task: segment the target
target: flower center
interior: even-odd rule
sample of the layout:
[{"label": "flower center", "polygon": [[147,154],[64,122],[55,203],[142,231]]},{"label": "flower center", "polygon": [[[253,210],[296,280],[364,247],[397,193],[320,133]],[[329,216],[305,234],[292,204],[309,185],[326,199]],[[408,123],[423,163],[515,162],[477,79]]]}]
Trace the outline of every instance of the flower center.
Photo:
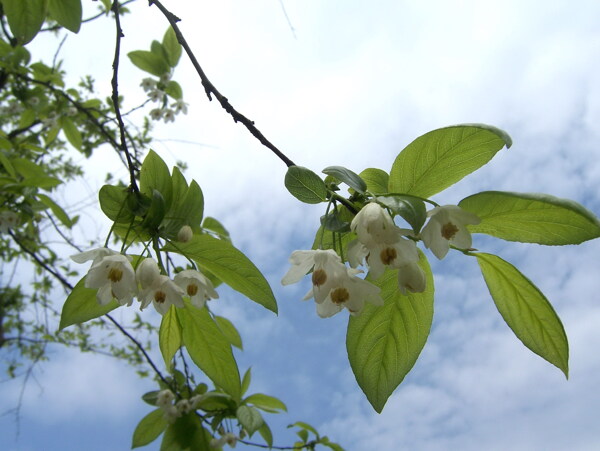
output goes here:
[{"label": "flower center", "polygon": [[111,267],[109,270],[107,277],[110,281],[114,283],[118,282],[122,279],[123,273],[124,272],[120,269],[115,267]]},{"label": "flower center", "polygon": [[198,292],[198,285],[191,283],[187,285],[187,292],[188,296],[192,297],[196,295]]},{"label": "flower center", "polygon": [[349,293],[347,289],[343,287],[341,287],[334,289],[331,293],[331,299],[333,303],[338,304],[336,305],[342,304],[348,300],[350,296],[349,297]]},{"label": "flower center", "polygon": [[155,292],[154,297],[155,302],[159,303],[160,304],[164,303],[166,299],[166,293],[160,290],[159,290]]},{"label": "flower center", "polygon": [[389,248],[387,248],[381,251],[380,256],[381,261],[386,265],[390,265],[396,258],[397,257],[397,253],[396,249],[387,247]]},{"label": "flower center", "polygon": [[457,226],[450,222],[447,222],[449,223],[443,225],[441,231],[441,233],[442,237],[448,240],[452,239],[459,230]]},{"label": "flower center", "polygon": [[318,287],[319,286],[323,285],[326,281],[327,280],[327,276],[326,272],[322,269],[318,269],[313,272],[312,277],[312,281],[313,285]]}]

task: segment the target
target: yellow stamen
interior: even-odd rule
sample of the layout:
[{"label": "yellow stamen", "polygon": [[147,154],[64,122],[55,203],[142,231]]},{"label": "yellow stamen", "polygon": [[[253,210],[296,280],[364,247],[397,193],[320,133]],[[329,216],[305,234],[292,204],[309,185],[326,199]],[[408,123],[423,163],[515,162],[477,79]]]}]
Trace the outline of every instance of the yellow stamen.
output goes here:
[{"label": "yellow stamen", "polygon": [[111,267],[109,270],[107,277],[111,282],[115,283],[121,281],[123,275],[123,271],[120,269],[115,267]]},{"label": "yellow stamen", "polygon": [[392,248],[387,248],[383,250],[382,250],[380,254],[380,258],[382,262],[386,265],[390,265],[396,258],[397,257],[397,253],[396,249]]},{"label": "yellow stamen", "polygon": [[154,297],[155,302],[162,304],[163,303],[166,301],[166,294],[162,291],[156,291]]},{"label": "yellow stamen", "polygon": [[442,237],[448,240],[452,239],[459,230],[458,227],[450,222],[447,222],[449,223],[443,225],[441,231],[441,233]]},{"label": "yellow stamen", "polygon": [[187,285],[187,295],[191,297],[196,295],[198,291],[198,286],[195,284],[191,283]]},{"label": "yellow stamen", "polygon": [[326,281],[327,280],[327,276],[326,272],[322,269],[318,269],[313,272],[312,277],[312,281],[313,285],[318,287],[319,286],[323,285]]},{"label": "yellow stamen", "polygon": [[349,293],[347,289],[343,287],[341,287],[334,289],[331,293],[331,298],[332,302],[339,305],[345,302],[350,298]]}]

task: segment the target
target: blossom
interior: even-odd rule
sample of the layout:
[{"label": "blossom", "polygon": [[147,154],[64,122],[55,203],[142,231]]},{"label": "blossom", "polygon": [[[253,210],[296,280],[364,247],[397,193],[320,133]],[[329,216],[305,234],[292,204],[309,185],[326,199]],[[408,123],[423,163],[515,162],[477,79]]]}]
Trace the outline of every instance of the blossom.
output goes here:
[{"label": "blossom", "polygon": [[351,230],[355,231],[358,238],[348,244],[348,261],[352,267],[356,267],[366,260],[371,276],[376,279],[384,273],[386,266],[397,268],[417,262],[419,258],[415,242],[403,237],[410,234],[409,230],[401,229],[395,225],[391,216],[378,203],[369,203],[359,211],[351,223]]},{"label": "blossom", "polygon": [[163,114],[163,110],[160,108],[154,108],[156,109],[152,109],[149,114],[150,114],[151,119],[156,120],[162,119],[161,118]]},{"label": "blossom", "polygon": [[472,244],[472,238],[470,233],[465,226],[468,224],[480,224],[480,219],[474,214],[466,211],[455,205],[438,206],[428,212],[429,220],[421,232],[421,236],[426,247],[430,249],[437,258],[441,259],[445,257],[451,244],[462,249],[469,249]]},{"label": "blossom", "polygon": [[421,267],[415,262],[403,265],[398,268],[398,282],[399,288],[402,294],[406,295],[407,291],[415,293],[419,293],[424,291],[426,287],[426,280],[425,273]]},{"label": "blossom", "polygon": [[165,92],[159,89],[152,89],[147,94],[150,100],[154,102],[160,101],[164,98]]},{"label": "blossom", "polygon": [[15,212],[11,211],[2,211],[0,214],[0,233],[4,233],[8,232],[8,230],[13,228],[18,225],[19,217]]},{"label": "blossom", "polygon": [[193,235],[193,231],[191,227],[188,225],[183,225],[178,232],[177,236],[177,240],[184,243],[188,242],[192,239]]},{"label": "blossom", "polygon": [[146,92],[150,91],[156,88],[156,84],[157,84],[155,80],[151,78],[144,78],[141,83],[140,85],[143,89]]},{"label": "blossom", "polygon": [[165,123],[172,122],[174,122],[175,118],[175,111],[171,109],[167,108],[163,110],[163,119]]},{"label": "blossom", "polygon": [[[114,297],[122,305],[131,305],[133,298],[137,292],[137,285],[134,271],[127,256],[120,254],[114,255],[105,255],[98,260],[99,256],[93,257],[95,262],[91,266],[85,279],[85,287],[98,289],[97,296],[98,302],[103,305],[109,303]],[[77,257],[81,257],[80,253]]]},{"label": "blossom", "polygon": [[138,265],[136,269],[136,274],[137,280],[140,284],[143,290],[144,289],[151,287],[160,276],[160,270],[156,261],[151,258],[144,258]]},{"label": "blossom", "polygon": [[182,289],[173,282],[168,276],[162,275],[157,275],[146,288],[142,287],[143,288],[138,297],[141,303],[141,309],[145,308],[152,302],[155,308],[160,314],[164,315],[172,304],[183,309],[184,305],[182,297],[185,293]]},{"label": "blossom", "polygon": [[307,300],[314,297],[317,307],[317,313],[322,317],[329,317],[339,312],[345,307],[354,315],[358,314],[362,311],[365,301],[378,305],[383,305],[383,301],[379,294],[380,288],[355,276],[360,270],[348,268],[342,263],[340,258],[334,251],[330,250],[316,250],[294,251],[289,259],[292,266],[282,280],[283,285],[297,282],[312,269],[312,287],[303,300]]},{"label": "blossom", "polygon": [[156,402],[158,407],[163,410],[163,416],[165,420],[169,423],[174,423],[177,418],[181,416],[182,412],[182,409],[178,408],[178,404],[182,401],[180,400],[175,406],[173,403],[175,396],[169,389],[165,389],[158,393]]},{"label": "blossom", "polygon": [[188,112],[188,104],[183,101],[183,99],[178,99],[171,105],[174,109],[176,114],[177,113],[182,112],[183,114],[187,114]]},{"label": "blossom", "polygon": [[226,444],[233,448],[235,447],[237,441],[237,437],[233,433],[227,432],[218,439],[214,438],[211,440],[209,446],[212,448],[222,448]]},{"label": "blossom", "polygon": [[219,297],[213,286],[212,282],[200,272],[195,270],[184,270],[174,276],[174,283],[184,291],[190,298],[192,304],[201,309],[209,299],[216,299]]}]

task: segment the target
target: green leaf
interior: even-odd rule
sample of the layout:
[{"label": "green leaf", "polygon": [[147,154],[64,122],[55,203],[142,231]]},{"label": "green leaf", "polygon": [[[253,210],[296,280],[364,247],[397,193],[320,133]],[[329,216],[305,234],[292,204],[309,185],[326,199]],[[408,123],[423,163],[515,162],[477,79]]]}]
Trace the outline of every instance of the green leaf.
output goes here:
[{"label": "green leaf", "polygon": [[36,112],[32,109],[27,109],[22,112],[19,121],[19,125],[18,123],[19,128],[26,128],[33,124],[36,120],[37,116]]},{"label": "green leaf", "polygon": [[168,424],[164,417],[164,410],[159,408],[159,409],[154,410],[145,416],[136,427],[132,440],[132,448],[144,446],[152,442],[161,435],[168,425]]},{"label": "green leaf", "polygon": [[151,150],[145,158],[140,171],[140,191],[150,197],[153,197],[153,190],[157,190],[162,195],[167,211],[171,208],[172,196],[173,191],[170,171],[165,163],[158,154]]},{"label": "green leaf", "polygon": [[185,193],[179,197],[174,195],[172,208],[167,215],[167,219],[164,224],[165,231],[175,239],[182,226],[186,225],[195,228],[199,226],[203,216],[204,200],[202,191],[199,185],[193,180]]},{"label": "green leaf", "polygon": [[504,146],[510,147],[512,141],[505,132],[490,126],[478,124],[453,126],[435,130],[419,137],[406,147],[398,156],[394,162],[390,173],[389,186],[389,192],[409,194],[427,198],[441,191],[457,182],[467,175],[484,165]]},{"label": "green leaf", "polygon": [[73,224],[66,212],[57,204],[50,198],[44,194],[38,193],[36,196],[40,202],[44,204],[46,207],[50,208],[52,212],[60,221],[64,225],[68,228],[71,228]]},{"label": "green leaf", "polygon": [[346,232],[350,231],[350,221],[345,221],[341,218],[339,213],[337,209],[334,210],[326,215],[321,216],[320,220],[322,227],[329,231],[336,232]]},{"label": "green leaf", "polygon": [[208,235],[194,235],[191,241],[184,243],[177,243],[177,247],[168,243],[163,250],[167,251],[180,252],[187,257],[193,260],[202,268],[213,274],[232,288],[268,309],[277,313],[277,304],[271,288],[265,278],[252,262],[241,252],[226,241],[220,240]]},{"label": "green leaf", "polygon": [[[312,249],[333,249],[339,252],[340,248],[345,250],[349,242],[356,238],[356,234],[349,232],[345,232],[343,228],[338,232],[334,232],[330,230],[324,229],[323,225],[321,225],[316,232],[312,247]],[[337,206],[337,217],[341,222],[350,223],[355,216],[344,206]]]},{"label": "green leaf", "polygon": [[253,405],[256,407],[272,413],[276,413],[281,410],[287,412],[287,407],[282,401],[275,397],[260,393],[256,393],[249,396],[244,400],[244,403]]},{"label": "green leaf", "polygon": [[241,399],[241,387],[239,371],[231,349],[231,345],[222,333],[206,308],[199,309],[186,302],[185,308],[176,310],[182,330],[183,342],[190,356],[194,362],[213,382],[236,400]]},{"label": "green leaf", "polygon": [[236,416],[240,423],[248,433],[251,436],[265,423],[259,411],[255,408],[243,405],[237,409]]},{"label": "green leaf", "polygon": [[210,217],[206,217],[202,223],[202,229],[204,229],[216,233],[219,237],[219,238],[224,240],[231,241],[230,234],[226,229],[217,219]]},{"label": "green leaf", "polygon": [[298,421],[290,425],[289,424],[287,428],[296,427],[312,432],[317,438],[319,435],[316,429],[308,423],[300,421]]},{"label": "green leaf", "polygon": [[2,0],[3,11],[7,18],[11,30],[15,38],[18,40],[19,44],[24,45],[31,41],[37,34],[41,28],[46,16],[48,0]]},{"label": "green leaf", "polygon": [[63,306],[60,320],[59,331],[73,324],[79,324],[99,317],[111,311],[121,305],[114,299],[106,305],[99,304],[96,297],[97,289],[92,289],[84,287],[85,281],[85,276],[77,283],[67,298]]},{"label": "green leaf", "polygon": [[75,33],[79,31],[82,19],[82,9],[81,0],[49,0],[48,5],[48,11],[51,17],[62,26]]},{"label": "green leaf", "polygon": [[380,196],[376,197],[376,200],[392,210],[394,214],[397,214],[407,221],[414,231],[415,233],[419,233],[427,218],[425,203],[421,200],[412,196],[404,195],[396,195],[392,194],[390,195]]},{"label": "green leaf", "polygon": [[492,191],[488,191],[475,194],[464,199],[459,203],[460,207],[475,214],[481,219],[481,223],[477,225],[469,225],[468,229],[473,233],[484,233],[510,241],[514,241],[552,245],[578,244],[588,240],[600,237],[600,222],[594,214],[576,202],[543,194],[519,193]]},{"label": "green leaf", "polygon": [[166,94],[176,100],[182,99],[183,95],[183,92],[181,86],[176,81],[172,80],[166,84],[165,91]]},{"label": "green leaf", "polygon": [[18,175],[17,174],[9,158],[2,152],[0,152],[0,162],[8,174],[12,177],[16,177]]},{"label": "green leaf", "polygon": [[381,294],[385,304],[380,307],[368,304],[359,316],[351,316],[348,324],[346,344],[350,364],[359,385],[376,411],[381,412],[388,398],[412,368],[426,342],[432,322],[434,294],[433,277],[424,254],[420,252],[420,260],[419,264],[426,274],[426,290],[422,293],[409,293],[403,296],[398,289],[397,271],[388,270],[377,280],[371,282],[382,289]]},{"label": "green leaf", "polygon": [[286,187],[291,194],[299,200],[305,203],[314,204],[326,201],[328,192],[325,184],[319,176],[309,169],[299,166],[290,166],[286,173],[284,182]]},{"label": "green leaf", "polygon": [[168,425],[163,436],[160,451],[210,451],[211,449],[209,445],[210,435],[203,427],[200,419],[195,414],[191,413],[177,419],[175,423]]},{"label": "green leaf", "polygon": [[149,207],[142,222],[142,226],[152,234],[156,231],[163,220],[165,216],[166,212],[165,200],[161,193],[157,190],[153,188],[151,202]]},{"label": "green leaf", "polygon": [[174,306],[171,306],[167,312],[162,318],[162,319],[159,331],[159,346],[164,360],[167,367],[169,367],[174,356],[177,351],[182,345],[182,330]]},{"label": "green leaf", "polygon": [[227,318],[215,315],[214,319],[217,325],[229,343],[238,348],[243,349],[242,339],[239,333],[233,324]]},{"label": "green leaf", "polygon": [[251,368],[247,368],[249,369],[244,373],[244,375],[242,379],[241,390],[242,396],[246,393],[250,385],[251,381]]},{"label": "green leaf", "polygon": [[259,433],[265,442],[269,447],[273,447],[273,436],[270,428],[266,422],[263,422],[263,424],[258,430]]},{"label": "green leaf", "polygon": [[137,50],[128,53],[128,56],[133,64],[140,69],[151,74],[159,77],[169,72],[169,66],[165,60],[165,59],[152,52],[148,51]]},{"label": "green leaf", "polygon": [[497,256],[484,253],[475,253],[489,291],[500,313],[507,324],[526,347],[557,367],[568,377],[568,361],[569,353],[567,337],[560,319],[549,302],[540,290],[514,266]]},{"label": "green leaf", "polygon": [[127,204],[128,196],[131,194],[127,188],[110,185],[104,185],[99,192],[99,200],[101,209],[106,216],[114,222],[125,223],[129,223],[134,217]]},{"label": "green leaf", "polygon": [[349,186],[351,188],[360,193],[364,193],[367,189],[367,185],[365,181],[356,173],[344,167],[340,166],[332,166],[325,168],[322,172],[333,177]]},{"label": "green leaf", "polygon": [[178,41],[175,33],[172,27],[169,27],[166,32],[163,38],[162,45],[166,52],[168,64],[172,67],[176,67],[178,63],[182,53],[182,48]]},{"label": "green leaf", "polygon": [[62,117],[60,119],[63,132],[65,136],[71,145],[80,151],[83,142],[81,134],[71,119],[67,117]]},{"label": "green leaf", "polygon": [[374,194],[384,194],[388,192],[389,176],[386,172],[380,169],[374,168],[367,168],[359,174],[362,179],[366,182],[367,186],[367,190]]}]

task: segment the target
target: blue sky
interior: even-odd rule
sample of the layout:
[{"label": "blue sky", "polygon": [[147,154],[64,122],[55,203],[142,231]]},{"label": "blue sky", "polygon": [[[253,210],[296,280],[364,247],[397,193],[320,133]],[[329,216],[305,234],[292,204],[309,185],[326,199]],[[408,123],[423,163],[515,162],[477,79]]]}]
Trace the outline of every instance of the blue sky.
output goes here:
[{"label": "blue sky", "polygon": [[[434,198],[439,203],[455,203],[470,194],[489,189],[525,192],[543,192],[576,200],[600,214],[600,79],[600,29],[597,24],[600,6],[596,1],[411,2],[283,1],[295,33],[290,30],[279,1],[245,2],[164,2],[183,20],[181,26],[210,79],[237,109],[255,121],[259,129],[294,161],[317,172],[328,165],[343,165],[358,172],[369,166],[388,170],[399,151],[416,137],[432,129],[459,123],[483,122],[500,127],[512,135],[514,146],[501,152],[485,167]],[[205,193],[206,213],[220,219],[230,231],[236,245],[252,258],[271,283],[281,308],[278,318],[231,291],[222,289],[213,310],[230,318],[240,330],[246,350],[237,358],[242,370],[252,365],[252,390],[277,395],[288,404],[290,415],[268,417],[278,445],[290,445],[293,439],[284,426],[296,420],[307,421],[350,450],[600,449],[600,431],[597,427],[600,324],[599,242],[551,248],[474,237],[474,247],[496,253],[514,264],[545,292],[562,319],[570,342],[570,379],[522,346],[502,320],[488,294],[475,261],[454,254],[439,262],[428,252],[435,274],[436,300],[433,330],[417,364],[388,402],[382,414],[375,414],[354,380],[345,354],[346,311],[328,320],[317,318],[313,302],[301,302],[309,281],[283,288],[279,283],[292,250],[310,247],[323,207],[300,204],[282,187],[286,167],[212,102],[208,103],[190,64],[183,61],[175,72],[190,106],[189,114],[175,124],[156,126],[154,149],[171,164],[180,159],[188,163],[187,177],[197,180]],[[0,417],[0,448],[10,450],[85,450],[128,449],[133,428],[149,409],[138,398],[154,386],[108,358],[55,349],[52,361],[39,365],[24,394],[18,438],[13,415]],[[95,37],[113,34],[106,21],[83,29],[81,41],[69,37],[63,51],[74,77],[93,70],[99,88],[108,94],[112,50]],[[150,40],[161,38],[167,23],[143,1],[134,8],[144,19],[142,28],[133,16],[124,20],[125,51],[148,48]],[[112,171],[116,165],[108,149],[84,163],[99,175],[61,191],[67,200],[90,196],[103,184],[102,167]],[[126,68],[120,85],[133,105],[143,98],[139,70]],[[14,406],[22,381],[0,383],[1,406]],[[83,217],[89,239],[106,232],[92,207]],[[114,175],[127,179],[124,169]]]}]

